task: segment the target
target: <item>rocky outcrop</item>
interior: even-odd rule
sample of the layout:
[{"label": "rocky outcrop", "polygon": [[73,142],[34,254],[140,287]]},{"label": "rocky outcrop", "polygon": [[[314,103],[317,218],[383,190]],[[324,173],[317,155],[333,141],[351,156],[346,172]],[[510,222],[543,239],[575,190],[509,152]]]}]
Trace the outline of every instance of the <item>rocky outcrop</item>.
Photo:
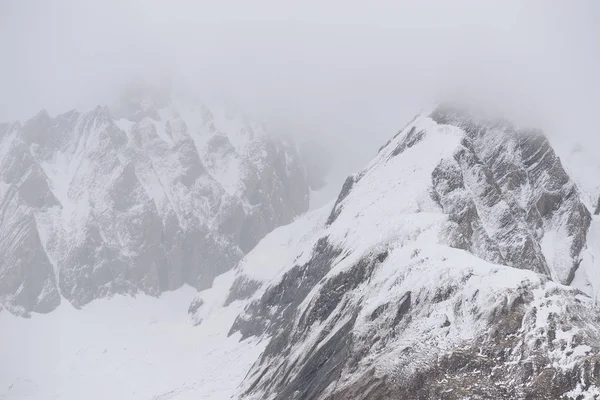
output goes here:
[{"label": "rocky outcrop", "polygon": [[356,176],[349,176],[345,181],[340,192],[327,221],[328,225],[332,224],[340,213],[342,209],[342,205],[341,204],[350,192],[353,186],[359,178]]},{"label": "rocky outcrop", "polygon": [[490,261],[515,267],[530,269],[550,276],[560,283],[569,284],[572,280],[580,262],[586,236],[591,220],[591,214],[581,200],[578,189],[568,175],[545,137],[540,131],[520,130],[505,121],[480,122],[458,111],[437,109],[431,116],[437,123],[455,125],[465,130],[465,136],[452,158],[442,160],[433,174],[433,195],[452,220],[448,229],[455,246],[467,249]]},{"label": "rocky outcrop", "polygon": [[215,276],[232,268],[266,234],[276,227],[289,222],[308,208],[309,186],[304,168],[293,144],[280,137],[270,136],[257,124],[216,107],[212,109],[196,102],[176,103],[160,92],[134,90],[111,109],[100,107],[85,113],[73,111],[52,118],[44,111],[21,126],[4,124],[1,129],[0,180],[3,209],[2,226],[3,265],[0,269],[0,295],[6,308],[22,314],[32,311],[48,312],[59,304],[61,295],[77,307],[100,297],[141,292],[153,295],[188,284],[200,289],[209,288]]},{"label": "rocky outcrop", "polygon": [[16,124],[6,127],[0,138],[0,145],[2,149],[0,164],[0,174],[4,177],[0,187],[0,223],[2,227],[0,235],[0,247],[2,255],[0,262],[0,295],[4,308],[19,315],[29,311],[46,312],[55,308],[60,302],[60,296],[57,289],[53,267],[44,249],[38,228],[35,210],[46,210],[56,206],[58,202],[49,189],[43,172],[30,154],[26,143],[20,135],[21,125]]}]

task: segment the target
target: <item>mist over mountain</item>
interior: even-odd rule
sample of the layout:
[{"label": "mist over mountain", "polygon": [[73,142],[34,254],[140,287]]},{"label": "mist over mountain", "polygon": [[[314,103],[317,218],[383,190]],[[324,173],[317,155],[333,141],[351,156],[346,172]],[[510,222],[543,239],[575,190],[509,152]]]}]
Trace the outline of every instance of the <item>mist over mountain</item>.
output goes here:
[{"label": "mist over mountain", "polygon": [[10,0],[1,3],[0,44],[4,61],[0,67],[0,121],[26,120],[43,108],[53,116],[71,109],[88,110],[100,104],[111,104],[124,86],[136,81],[169,85],[185,90],[210,103],[215,97],[237,105],[240,110],[265,123],[284,123],[300,135],[307,135],[323,144],[334,159],[340,186],[348,173],[360,170],[395,130],[422,109],[438,101],[470,99],[472,103],[490,102],[525,116],[549,133],[574,134],[594,137],[595,115],[600,105],[598,12],[596,1],[560,2],[510,0],[483,4],[477,0],[405,2],[378,0],[367,6],[358,1],[305,2],[289,7],[273,0],[219,2],[115,0],[84,2],[69,0],[23,2]]},{"label": "mist over mountain", "polygon": [[180,101],[165,90],[130,86],[111,108],[99,106],[88,112],[72,111],[52,117],[44,111],[24,123],[3,124],[1,137],[3,197],[2,229],[3,267],[0,276],[0,289],[3,306],[14,313],[28,315],[30,311],[49,312],[58,306],[62,297],[78,308],[95,299],[114,295],[143,293],[154,295],[188,284],[198,289],[209,288],[215,276],[232,268],[267,233],[276,227],[290,222],[309,207],[310,184],[322,186],[325,178],[312,168],[309,175],[293,142],[280,135],[268,135],[261,125],[226,108],[212,107],[187,99]]},{"label": "mist over mountain", "polygon": [[592,400],[600,397],[600,166],[597,112],[600,108],[600,7],[598,2],[436,0],[355,2],[202,2],[187,0],[7,1],[0,2],[0,206],[0,399],[271,400],[388,400],[547,399]]}]

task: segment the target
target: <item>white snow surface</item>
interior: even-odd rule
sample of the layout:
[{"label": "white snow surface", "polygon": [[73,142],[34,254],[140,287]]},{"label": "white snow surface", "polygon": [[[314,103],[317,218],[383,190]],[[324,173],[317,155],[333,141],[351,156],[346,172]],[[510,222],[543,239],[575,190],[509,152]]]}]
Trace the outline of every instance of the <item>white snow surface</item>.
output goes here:
[{"label": "white snow surface", "polygon": [[119,296],[95,301],[79,311],[66,302],[50,314],[35,314],[29,319],[20,318],[3,311],[0,315],[0,398],[14,400],[46,399],[79,400],[83,397],[90,400],[120,399],[137,400],[172,400],[205,399],[218,400],[231,398],[250,366],[262,351],[263,345],[252,339],[239,342],[239,333],[227,338],[227,333],[240,308],[239,302],[207,316],[202,325],[194,327],[188,317],[187,308],[196,291],[189,287],[182,287],[176,291],[164,293],[158,298],[143,295],[136,297]]},{"label": "white snow surface", "polygon": [[575,132],[563,132],[563,134],[556,134],[550,137],[552,143],[567,171],[577,184],[583,195],[583,199],[588,207],[593,211],[597,205],[600,194],[600,160],[597,154],[598,145],[600,144],[596,135],[590,134],[578,134]]},{"label": "white snow surface", "polygon": [[268,235],[249,253],[240,262],[236,270],[257,281],[268,283],[286,271],[286,266],[306,262],[310,257],[310,251],[303,251],[312,247],[320,237],[322,227],[325,222],[333,203],[322,208],[309,212],[288,225],[278,228]]}]

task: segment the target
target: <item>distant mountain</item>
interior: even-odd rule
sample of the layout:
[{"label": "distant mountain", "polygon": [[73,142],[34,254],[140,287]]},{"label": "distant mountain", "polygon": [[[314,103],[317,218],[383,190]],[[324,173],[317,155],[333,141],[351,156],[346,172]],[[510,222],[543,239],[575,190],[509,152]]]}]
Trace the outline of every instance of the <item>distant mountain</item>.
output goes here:
[{"label": "distant mountain", "polygon": [[279,135],[270,135],[261,125],[223,107],[208,106],[199,102],[172,98],[164,91],[138,87],[128,90],[113,108],[99,107],[87,112],[71,111],[52,118],[44,110],[27,122],[0,125],[0,295],[3,307],[16,314],[27,315],[30,311],[47,312],[57,307],[63,297],[78,307],[100,297],[141,292],[153,295],[188,284],[198,289],[209,288],[215,276],[230,269],[270,231],[307,210],[309,203],[309,183],[305,169],[293,143]]}]

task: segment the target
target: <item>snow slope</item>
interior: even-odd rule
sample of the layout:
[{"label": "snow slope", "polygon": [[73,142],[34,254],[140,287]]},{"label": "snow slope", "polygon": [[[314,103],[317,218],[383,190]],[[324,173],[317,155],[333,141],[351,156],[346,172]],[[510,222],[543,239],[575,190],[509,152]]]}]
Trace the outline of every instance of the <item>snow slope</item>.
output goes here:
[{"label": "snow slope", "polygon": [[5,312],[0,312],[0,379],[0,398],[13,400],[30,399],[78,399],[103,400],[111,398],[137,400],[229,399],[264,346],[254,340],[239,342],[239,335],[226,336],[231,324],[240,309],[239,305],[233,305],[212,315],[199,327],[192,326],[186,311],[190,301],[196,292],[193,288],[184,287],[176,291],[165,293],[158,298],[142,295],[136,297],[116,296],[110,299],[100,299],[78,311],[65,301],[50,314],[35,314],[29,319],[20,318]]}]

